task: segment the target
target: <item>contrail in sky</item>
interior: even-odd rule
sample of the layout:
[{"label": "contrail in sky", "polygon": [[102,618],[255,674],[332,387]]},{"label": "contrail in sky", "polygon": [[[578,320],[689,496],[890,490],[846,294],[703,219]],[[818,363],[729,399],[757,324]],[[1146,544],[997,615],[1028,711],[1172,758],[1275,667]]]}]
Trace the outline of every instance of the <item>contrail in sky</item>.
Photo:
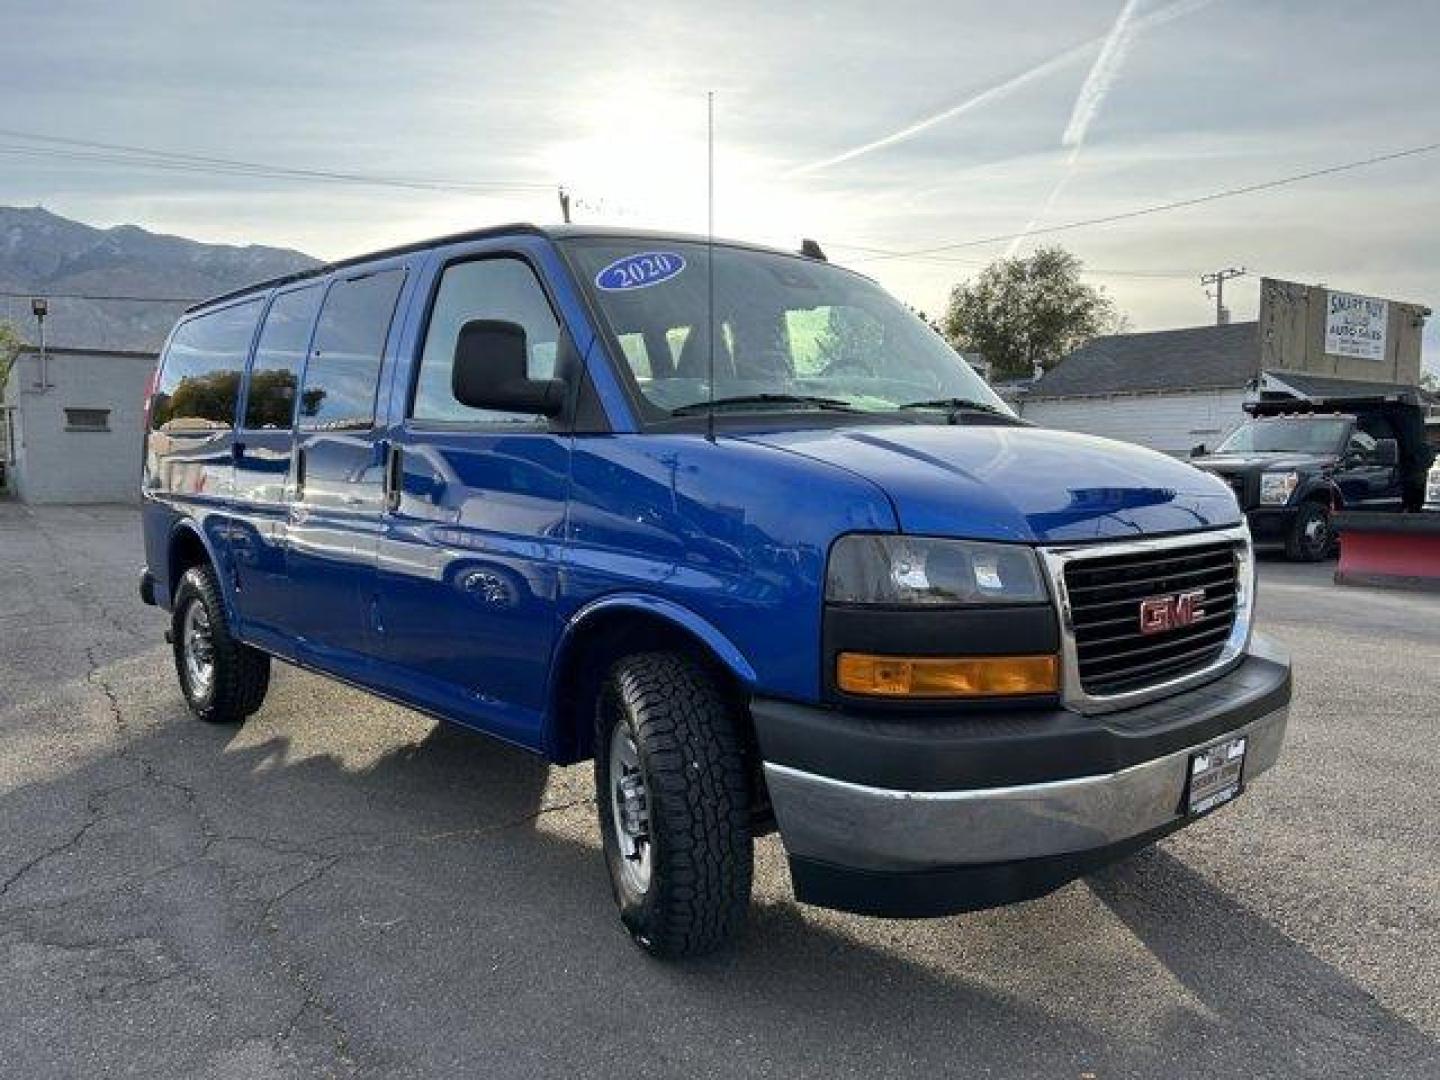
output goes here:
[{"label": "contrail in sky", "polygon": [[1135,16],[1142,0],[1126,0],[1110,30],[1076,98],[1067,124],[1061,137],[1061,145],[1070,149],[1059,177],[1038,210],[1006,249],[1005,258],[1013,257],[1031,232],[1046,216],[1057,201],[1072,177],[1091,124],[1097,116],[1124,63],[1130,47],[1141,29],[1162,24],[1201,8],[1212,0],[1178,0],[1137,21]]},{"label": "contrail in sky", "polygon": [[1120,69],[1134,36],[1133,19],[1141,0],[1126,0],[1110,31],[1075,100],[1070,118],[1061,139],[1062,146],[1077,148],[1082,146],[1090,124],[1094,120]]},{"label": "contrail in sky", "polygon": [[[1114,33],[1113,27],[1105,36],[1092,39],[1061,51],[1033,67],[992,86],[955,105],[884,136],[834,155],[790,169],[782,175],[791,178],[816,172],[907,140],[936,125],[955,119],[982,107],[1003,99],[1015,91],[1056,72],[1081,59],[1099,46],[1102,52]],[[1174,0],[1176,1],[1147,15],[1130,20],[1129,34],[1162,24],[1207,4],[1211,0]]]},{"label": "contrail in sky", "polygon": [[989,88],[956,105],[918,121],[890,134],[830,157],[809,163],[787,171],[784,176],[793,177],[818,171],[909,139],[926,129],[961,116],[1002,98],[1030,83],[1061,69],[1084,56],[1096,46],[1098,38],[1067,49],[1029,69]]}]

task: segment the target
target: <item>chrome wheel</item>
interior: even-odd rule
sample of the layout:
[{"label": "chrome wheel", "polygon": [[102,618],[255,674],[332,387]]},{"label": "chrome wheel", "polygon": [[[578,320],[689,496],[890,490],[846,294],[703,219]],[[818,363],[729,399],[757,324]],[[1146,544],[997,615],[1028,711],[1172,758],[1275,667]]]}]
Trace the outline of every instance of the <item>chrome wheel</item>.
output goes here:
[{"label": "chrome wheel", "polygon": [[213,635],[209,616],[204,604],[196,599],[187,608],[183,617],[181,640],[185,668],[191,692],[197,698],[203,699],[209,694],[215,676],[215,656]]},{"label": "chrome wheel", "polygon": [[620,870],[623,886],[636,897],[642,896],[649,890],[652,868],[652,848],[648,793],[636,746],[633,739],[623,722],[617,722],[612,730],[609,752],[610,805],[614,833],[621,857]]},{"label": "chrome wheel", "polygon": [[1305,530],[1306,541],[1313,549],[1322,550],[1328,542],[1328,523],[1323,516],[1316,516],[1306,523]]}]

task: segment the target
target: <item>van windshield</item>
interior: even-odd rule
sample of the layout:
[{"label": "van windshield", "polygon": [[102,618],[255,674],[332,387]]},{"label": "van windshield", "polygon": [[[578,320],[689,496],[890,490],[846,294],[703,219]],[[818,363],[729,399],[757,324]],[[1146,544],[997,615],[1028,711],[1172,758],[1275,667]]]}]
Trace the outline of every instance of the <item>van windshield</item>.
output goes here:
[{"label": "van windshield", "polygon": [[981,377],[926,323],[870,280],[820,261],[717,244],[657,240],[585,238],[562,242],[607,323],[644,398],[657,409],[680,415],[705,407],[710,396],[709,265],[713,274],[714,348],[714,398],[721,407],[752,409],[834,408],[867,412],[973,404],[983,410],[1013,415]]},{"label": "van windshield", "polygon": [[1314,454],[1326,454],[1339,453],[1350,425],[1348,420],[1340,419],[1315,420],[1311,419],[1276,419],[1252,421],[1236,429],[1217,449],[1217,453],[1252,453],[1283,452]]}]

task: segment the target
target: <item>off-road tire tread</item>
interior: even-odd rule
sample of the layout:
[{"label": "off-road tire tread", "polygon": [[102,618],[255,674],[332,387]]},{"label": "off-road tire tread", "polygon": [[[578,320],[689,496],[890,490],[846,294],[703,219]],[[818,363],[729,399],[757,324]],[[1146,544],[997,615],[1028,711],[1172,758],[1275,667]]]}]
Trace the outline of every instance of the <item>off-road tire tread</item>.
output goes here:
[{"label": "off-road tire tread", "polygon": [[[611,685],[620,705],[632,717],[649,786],[651,828],[656,849],[650,901],[645,905],[644,924],[629,926],[639,942],[652,953],[668,957],[696,956],[714,951],[738,935],[747,917],[753,874],[753,840],[750,828],[750,774],[743,744],[729,707],[713,680],[696,662],[680,654],[650,653],[627,656],[614,666]],[[610,812],[602,792],[601,813]]]},{"label": "off-road tire tread", "polygon": [[[234,637],[229,626],[218,582],[211,566],[194,566],[183,575],[173,604],[172,631],[174,654],[178,677],[192,712],[203,721],[220,724],[241,722],[260,708],[268,690],[270,674],[270,656],[242,643]],[[182,635],[182,621],[187,599],[197,595],[206,608],[209,616],[215,656],[215,686],[209,702],[201,705],[194,701],[188,691],[184,666]]]}]

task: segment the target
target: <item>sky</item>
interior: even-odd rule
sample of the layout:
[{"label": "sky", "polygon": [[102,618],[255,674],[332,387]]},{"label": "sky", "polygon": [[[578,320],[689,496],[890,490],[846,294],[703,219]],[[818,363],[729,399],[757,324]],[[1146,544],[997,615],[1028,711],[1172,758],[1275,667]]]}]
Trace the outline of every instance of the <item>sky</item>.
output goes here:
[{"label": "sky", "polygon": [[[650,3],[214,2],[4,0],[0,40],[0,204],[37,205],[98,225],[128,223],[214,242],[291,246],[326,259],[497,221],[558,221],[557,184],[572,191],[576,221],[705,231],[707,219],[706,93],[714,91],[716,234],[794,247],[807,236],[921,310],[938,315],[951,288],[995,258],[1058,242],[1080,257],[1137,330],[1204,324],[1215,316],[1198,275],[1226,266],[1248,269],[1225,290],[1235,320],[1254,318],[1262,273],[1440,307],[1440,150],[1179,210],[1057,232],[1021,235],[1440,142],[1440,5],[1430,0],[1036,0],[999,6],[990,0]],[[135,155],[78,144],[104,143],[300,170],[391,178],[393,185],[138,166]],[[1426,364],[1440,370],[1440,316],[1426,326]],[[881,258],[956,245],[943,253]]]}]

